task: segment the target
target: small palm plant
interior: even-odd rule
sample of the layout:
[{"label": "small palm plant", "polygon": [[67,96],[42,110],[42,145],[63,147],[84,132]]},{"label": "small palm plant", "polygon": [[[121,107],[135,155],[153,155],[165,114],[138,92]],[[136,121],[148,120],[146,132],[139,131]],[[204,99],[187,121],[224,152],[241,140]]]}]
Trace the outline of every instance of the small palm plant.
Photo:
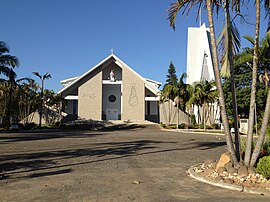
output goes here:
[{"label": "small palm plant", "polygon": [[41,86],[40,101],[39,117],[39,128],[41,128],[42,115],[43,111],[43,105],[44,99],[43,101],[44,87],[44,83],[45,79],[47,79],[51,78],[51,74],[47,73],[43,75],[42,75],[38,72],[33,72],[33,74],[40,78],[41,82]]}]

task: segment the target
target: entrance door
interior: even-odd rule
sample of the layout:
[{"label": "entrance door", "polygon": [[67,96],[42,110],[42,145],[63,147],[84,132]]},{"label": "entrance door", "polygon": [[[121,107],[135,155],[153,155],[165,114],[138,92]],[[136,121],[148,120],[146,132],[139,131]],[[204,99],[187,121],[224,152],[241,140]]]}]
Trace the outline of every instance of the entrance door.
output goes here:
[{"label": "entrance door", "polygon": [[118,109],[108,109],[107,107],[106,112],[106,120],[118,120]]}]

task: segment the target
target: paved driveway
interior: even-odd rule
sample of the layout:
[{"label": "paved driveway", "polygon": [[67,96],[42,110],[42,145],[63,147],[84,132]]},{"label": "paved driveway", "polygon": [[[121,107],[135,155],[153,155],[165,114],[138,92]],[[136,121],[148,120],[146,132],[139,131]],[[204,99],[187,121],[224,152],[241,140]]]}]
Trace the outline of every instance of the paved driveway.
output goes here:
[{"label": "paved driveway", "polygon": [[225,145],[223,136],[180,133],[164,131],[152,127],[148,128],[139,127],[134,129],[113,131],[81,131],[34,133],[0,134],[0,171],[4,174],[0,180],[0,201],[7,201],[135,201],[182,201],[186,200],[193,201],[270,201],[264,196],[247,194],[216,187],[199,182],[189,177],[185,172],[190,166],[201,162],[205,159],[218,158],[221,153],[225,151]]}]

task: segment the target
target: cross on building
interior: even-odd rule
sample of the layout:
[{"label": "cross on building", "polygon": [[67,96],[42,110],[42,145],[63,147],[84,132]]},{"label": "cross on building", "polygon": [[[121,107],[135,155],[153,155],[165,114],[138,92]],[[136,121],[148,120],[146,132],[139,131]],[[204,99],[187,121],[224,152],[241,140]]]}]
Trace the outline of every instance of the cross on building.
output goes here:
[{"label": "cross on building", "polygon": [[112,47],[110,50],[111,55],[112,53],[113,55],[115,51]]},{"label": "cross on building", "polygon": [[205,11],[202,11],[201,6],[198,11],[197,13],[196,11],[197,15],[197,21],[199,17],[199,25],[201,28],[202,24],[202,13],[205,13]]}]

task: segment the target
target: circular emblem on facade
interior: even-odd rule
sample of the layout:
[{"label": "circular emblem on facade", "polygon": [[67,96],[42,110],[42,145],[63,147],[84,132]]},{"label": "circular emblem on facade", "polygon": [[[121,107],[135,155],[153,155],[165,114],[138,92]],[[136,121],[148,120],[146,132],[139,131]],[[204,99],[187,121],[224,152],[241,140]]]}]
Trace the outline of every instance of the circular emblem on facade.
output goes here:
[{"label": "circular emblem on facade", "polygon": [[112,95],[111,94],[108,98],[109,101],[113,103],[114,102],[116,101],[116,96]]}]

